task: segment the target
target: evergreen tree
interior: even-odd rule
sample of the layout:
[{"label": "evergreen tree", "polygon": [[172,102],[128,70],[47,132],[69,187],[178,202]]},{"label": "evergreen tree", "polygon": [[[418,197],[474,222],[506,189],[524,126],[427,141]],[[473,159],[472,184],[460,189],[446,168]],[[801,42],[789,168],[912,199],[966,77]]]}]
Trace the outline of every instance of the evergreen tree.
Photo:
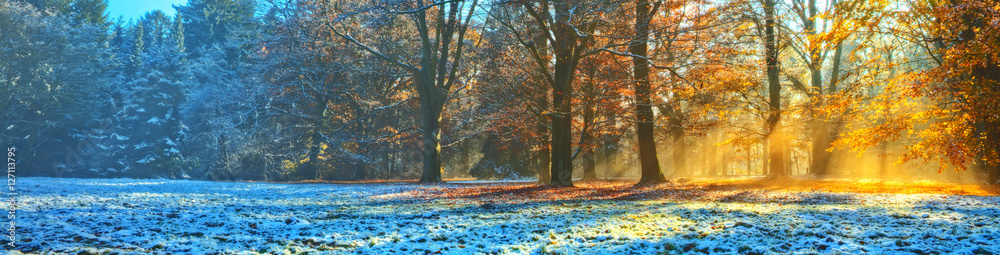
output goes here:
[{"label": "evergreen tree", "polygon": [[[226,42],[231,37],[241,28],[252,25],[256,6],[253,0],[190,0],[186,6],[177,6],[178,16],[183,17],[183,22],[186,47],[196,51],[217,46],[227,49],[227,61],[232,62],[242,56],[240,47],[227,47]],[[195,57],[201,54],[194,52]]]},{"label": "evergreen tree", "polygon": [[102,137],[102,124],[110,111],[111,103],[107,75],[112,67],[109,52],[102,42],[107,38],[107,30],[92,24],[74,24],[69,16],[53,12],[42,12],[35,6],[48,6],[50,10],[57,10],[61,6],[59,1],[34,1],[30,4],[17,1],[0,1],[0,82],[0,127],[0,142],[30,149],[21,162],[28,174],[47,174],[60,175],[66,173],[76,174],[80,170],[100,171],[99,161],[92,157],[102,144],[91,142]]},{"label": "evergreen tree", "polygon": [[134,24],[131,30],[133,39],[132,41],[131,54],[129,60],[129,65],[128,74],[133,75],[137,74],[139,70],[143,65],[142,58],[144,47],[144,42],[143,38],[145,34],[143,27],[140,22],[136,24]]},{"label": "evergreen tree", "polygon": [[44,14],[49,13],[56,15],[61,15],[70,13],[72,9],[72,4],[73,0],[23,0],[36,8]]},{"label": "evergreen tree", "polygon": [[122,169],[123,176],[145,178],[159,177],[178,178],[187,178],[181,167],[184,158],[181,153],[182,149],[180,145],[183,135],[179,106],[184,103],[185,96],[183,82],[183,53],[179,51],[172,28],[174,21],[166,16],[160,10],[146,13],[143,18],[132,24],[116,24],[110,44],[114,47],[121,66],[117,75],[119,83],[115,98],[117,109],[112,121],[115,125],[114,130],[110,137],[117,151],[110,152],[107,156],[117,169]]},{"label": "evergreen tree", "polygon": [[[148,34],[136,34],[133,52],[139,55],[130,56],[140,61],[134,62],[135,74],[125,74],[123,91],[124,95],[119,107],[116,131],[114,139],[124,151],[115,157],[128,176],[145,178],[154,177],[167,177],[172,178],[187,177],[180,166],[183,161],[180,144],[183,134],[180,114],[178,108],[184,101],[185,96],[180,70],[181,56],[173,44],[163,43],[144,45],[143,38]],[[135,31],[144,31],[141,25],[136,25]]]},{"label": "evergreen tree", "polygon": [[159,10],[155,10],[147,13],[140,19],[139,23],[142,25],[145,32],[143,36],[146,43],[151,45],[165,43],[164,40],[168,35],[168,31],[172,25],[173,21],[167,17],[165,13]]},{"label": "evergreen tree", "polygon": [[105,14],[108,4],[107,0],[77,0],[71,4],[70,9],[72,13],[74,13],[75,20],[79,23],[86,23],[98,25],[106,27],[108,20],[107,14]]},{"label": "evergreen tree", "polygon": [[131,133],[130,137],[122,137],[128,144],[125,164],[130,170],[131,177],[180,177],[179,161],[182,157],[179,144],[182,133],[177,108],[183,100],[183,95],[181,91],[181,83],[172,78],[170,74],[156,69],[151,69],[143,72],[143,78],[137,79],[128,83],[131,88],[130,98],[126,102],[121,113],[125,117],[119,126],[119,130],[123,133]]},{"label": "evergreen tree", "polygon": [[181,13],[177,13],[173,21],[174,22],[173,26],[173,30],[171,31],[171,35],[173,39],[176,46],[178,52],[185,52],[185,39],[184,32],[183,17]]}]

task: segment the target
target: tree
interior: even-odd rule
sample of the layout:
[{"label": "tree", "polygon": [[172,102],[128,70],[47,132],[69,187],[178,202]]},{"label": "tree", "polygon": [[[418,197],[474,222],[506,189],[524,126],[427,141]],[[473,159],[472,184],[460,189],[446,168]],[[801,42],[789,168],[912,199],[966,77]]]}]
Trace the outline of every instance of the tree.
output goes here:
[{"label": "tree", "polygon": [[[515,173],[524,176],[520,171],[534,171],[539,183],[546,184],[550,183],[549,117],[544,114],[549,111],[550,88],[544,80],[544,76],[532,69],[534,63],[530,62],[530,55],[518,44],[514,35],[505,31],[486,29],[480,37],[483,41],[478,48],[477,55],[482,70],[476,78],[476,86],[472,90],[477,98],[477,118],[489,120],[484,132],[485,137],[482,143],[483,156],[470,172],[478,178],[480,173],[506,172]],[[547,38],[539,34],[533,40],[536,45],[547,45]],[[513,15],[529,16],[522,12]],[[497,144],[499,148],[486,148]],[[533,127],[524,123],[534,123]],[[497,25],[487,23],[488,27]]]},{"label": "tree", "polygon": [[784,141],[782,141],[781,126],[779,125],[781,117],[781,85],[779,80],[778,45],[778,38],[776,33],[777,19],[775,14],[776,5],[775,0],[764,0],[764,10],[765,14],[764,27],[764,37],[765,61],[768,89],[769,102],[768,107],[769,111],[767,121],[767,128],[769,152],[769,177],[778,177],[788,175],[784,167]]},{"label": "tree", "polygon": [[[551,88],[552,110],[546,113],[550,118],[551,130],[550,155],[550,184],[565,187],[573,186],[572,178],[573,162],[572,103],[573,87],[579,63],[585,57],[601,52],[609,47],[594,47],[595,36],[593,34],[599,25],[605,24],[604,13],[611,13],[619,4],[613,1],[601,1],[590,3],[563,0],[551,1],[542,1],[496,2],[490,14],[508,33],[512,33],[518,43],[527,50],[536,71],[544,77],[543,81]],[[520,16],[512,14],[524,12],[531,18],[522,24],[515,18]],[[542,35],[548,43],[544,45],[535,44],[533,39]]]},{"label": "tree", "polygon": [[[152,68],[143,72],[144,77],[134,80],[126,85],[132,87],[128,98],[125,102],[123,111],[119,112],[123,118],[118,127],[115,138],[124,140],[129,143],[126,146],[126,155],[122,161],[125,165],[122,171],[134,177],[144,178],[157,177],[167,177],[176,178],[186,175],[179,166],[182,157],[179,144],[182,138],[180,115],[177,107],[183,101],[180,82],[171,79],[170,74]],[[134,130],[142,130],[142,132],[130,132]]]},{"label": "tree", "polygon": [[174,24],[171,19],[167,17],[165,13],[159,10],[155,10],[144,14],[139,23],[143,28],[143,36],[142,40],[149,45],[159,44],[168,39],[175,39],[168,37],[171,33],[168,33]]},{"label": "tree", "polygon": [[[235,31],[240,31],[254,24],[253,18],[257,4],[255,0],[192,0],[183,6],[175,6],[179,17],[181,17],[184,28],[183,32],[185,39],[185,47],[191,50],[191,58],[200,57],[199,51],[217,46],[226,50],[226,59],[229,64],[233,64],[244,57],[249,52],[253,50],[253,45],[242,44]],[[234,45],[226,44],[233,41]]]},{"label": "tree", "polygon": [[81,176],[87,175],[86,171],[105,171],[93,156],[99,146],[93,142],[107,136],[102,124],[109,116],[112,108],[110,81],[107,73],[111,68],[110,53],[103,43],[107,37],[107,31],[100,26],[92,24],[76,24],[68,17],[59,13],[43,12],[31,5],[17,1],[2,1],[0,5],[0,61],[0,94],[4,98],[0,103],[0,127],[0,141],[14,145],[26,152],[20,162],[30,174],[47,174],[60,175],[66,173]]},{"label": "tree", "polygon": [[597,155],[602,146],[602,138],[622,134],[624,129],[630,128],[626,117],[631,109],[626,107],[630,101],[627,95],[631,88],[631,74],[627,69],[627,65],[621,64],[631,60],[627,57],[606,53],[602,53],[597,57],[592,57],[581,60],[578,80],[575,85],[574,94],[575,115],[579,116],[574,123],[574,130],[580,133],[574,157],[582,159],[583,179],[592,180],[597,178],[597,164],[601,163]]},{"label": "tree", "polygon": [[[779,23],[784,29],[788,48],[793,49],[789,63],[801,62],[802,68],[798,69],[790,64],[785,66],[780,70],[792,84],[793,92],[800,92],[806,95],[810,101],[804,107],[810,119],[806,129],[811,132],[804,134],[811,141],[810,148],[812,159],[809,163],[809,172],[821,176],[832,174],[832,164],[834,157],[832,145],[842,131],[845,121],[845,101],[859,92],[860,84],[868,83],[862,74],[872,74],[881,69],[873,63],[862,61],[843,62],[845,58],[858,58],[855,53],[869,49],[874,35],[878,34],[878,24],[885,16],[886,3],[877,1],[833,1],[826,4],[825,10],[821,10],[816,0],[803,1],[793,1],[789,11],[796,17],[798,22]],[[799,79],[800,75],[807,77],[805,83]],[[824,73],[830,74],[824,80]],[[803,68],[805,72],[796,72]]]},{"label": "tree", "polygon": [[636,34],[635,42],[630,44],[629,51],[633,56],[633,72],[635,84],[636,102],[635,108],[637,141],[639,145],[639,155],[641,166],[641,177],[640,182],[649,183],[663,182],[665,179],[660,168],[657,156],[655,140],[653,135],[654,123],[652,105],[650,98],[650,65],[647,52],[648,47],[647,43],[649,39],[650,21],[658,8],[659,4],[650,10],[650,4],[648,0],[636,0],[635,30]]},{"label": "tree", "polygon": [[62,15],[70,13],[72,6],[73,0],[25,0],[24,2],[28,3],[32,5],[38,10],[42,12],[43,14],[50,13],[57,15]]},{"label": "tree", "polygon": [[[458,81],[463,71],[466,36],[479,1],[469,3],[454,1],[426,4],[421,1],[410,4],[401,4],[397,6],[383,6],[375,5],[373,9],[387,9],[391,16],[404,15],[412,19],[415,30],[412,38],[419,38],[418,46],[414,53],[417,59],[409,59],[403,55],[387,55],[387,51],[374,48],[356,38],[353,31],[361,28],[351,26],[361,21],[354,19],[340,19],[327,24],[336,35],[340,36],[352,44],[376,56],[382,60],[406,70],[410,75],[412,84],[417,93],[417,100],[420,104],[421,128],[423,139],[423,161],[421,182],[441,182],[442,161],[440,156],[441,144],[441,121],[442,113],[454,86]],[[334,4],[330,4],[330,11],[336,13],[347,12]]]},{"label": "tree", "polygon": [[83,22],[96,25],[105,26],[108,22],[108,16],[105,12],[108,4],[108,0],[75,0],[71,5],[71,12],[75,14],[74,18],[79,22]]},{"label": "tree", "polygon": [[[876,113],[888,106],[893,106],[893,115],[877,114],[886,120],[880,124],[862,128],[851,132],[836,143],[840,146],[854,150],[862,150],[885,141],[911,140],[916,142],[905,147],[899,157],[900,161],[919,160],[925,162],[938,162],[938,172],[948,169],[963,170],[971,167],[984,173],[986,182],[992,184],[1000,183],[1000,124],[996,117],[1000,114],[995,106],[1000,98],[1000,60],[1000,35],[996,20],[1000,18],[995,8],[997,1],[908,1],[907,10],[900,19],[901,29],[893,31],[904,36],[926,51],[927,63],[902,76],[910,78],[903,82],[889,84],[884,99],[873,102],[868,110]],[[912,102],[931,102],[917,106]]]},{"label": "tree", "polygon": [[181,178],[189,177],[182,167],[184,159],[182,143],[184,136],[180,107],[186,101],[182,79],[182,63],[183,53],[177,51],[177,45],[170,33],[170,21],[160,10],[148,13],[130,28],[132,45],[122,45],[130,47],[130,54],[120,54],[128,67],[121,75],[116,104],[118,108],[113,121],[115,130],[111,135],[115,145],[120,150],[109,152],[108,158],[116,163],[121,172],[133,177],[146,178],[160,177]]}]

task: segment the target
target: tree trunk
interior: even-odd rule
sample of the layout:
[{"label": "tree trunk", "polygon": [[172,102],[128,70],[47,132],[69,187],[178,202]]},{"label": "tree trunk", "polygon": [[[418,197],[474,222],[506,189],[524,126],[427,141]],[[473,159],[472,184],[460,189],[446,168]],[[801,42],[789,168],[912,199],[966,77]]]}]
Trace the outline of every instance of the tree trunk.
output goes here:
[{"label": "tree trunk", "polygon": [[714,144],[718,142],[719,136],[719,130],[713,130],[709,140],[706,144],[706,146],[709,146],[708,162],[707,160],[708,167],[706,175],[711,176],[715,176],[719,175],[719,166],[720,168],[719,159],[719,149],[717,145]]},{"label": "tree trunk", "polygon": [[423,129],[422,133],[423,139],[423,168],[421,182],[439,182],[443,180],[441,178],[442,164],[440,157],[440,133],[439,118],[425,112],[423,119]]},{"label": "tree trunk", "polygon": [[[994,185],[1000,185],[1000,121],[997,117],[996,105],[983,107],[992,110],[983,110],[979,114],[976,121],[982,124],[984,131],[981,156],[983,154],[982,167],[985,170],[988,183]],[[1000,90],[1000,65],[988,59],[983,67],[976,68],[974,75],[983,88],[981,89],[995,97]],[[978,100],[979,102],[986,101],[989,99]]]},{"label": "tree trunk", "polygon": [[551,163],[551,179],[550,184],[561,186],[573,186],[572,181],[572,136],[571,115],[569,107],[570,101],[569,95],[568,81],[559,81],[557,74],[557,83],[563,83],[554,89],[554,103],[556,106],[556,113],[552,114],[552,132]]},{"label": "tree trunk", "polygon": [[542,138],[539,142],[540,150],[538,153],[538,183],[549,183],[551,180],[550,169],[551,165],[550,144],[550,133],[548,127],[546,126],[548,121],[541,122],[538,126],[538,128]]},{"label": "tree trunk", "polygon": [[[888,141],[881,141],[877,147],[878,159],[878,168],[879,170],[878,177],[885,179],[888,175],[888,158],[887,153]],[[892,64],[894,63],[893,59],[894,53],[891,48],[887,55],[887,61],[892,65],[890,71],[890,79],[896,79],[896,67]],[[885,123],[891,111],[891,107],[886,107],[885,112],[881,113],[880,125]],[[882,93],[887,93],[886,85],[882,88]],[[839,60],[839,56],[837,59]]]},{"label": "tree trunk", "polygon": [[[692,175],[688,171],[686,164],[686,154],[687,146],[684,139],[682,128],[673,126],[670,128],[673,129],[673,136],[672,134],[673,146],[672,150],[673,154],[673,172],[672,176],[677,177],[686,177]],[[674,123],[680,125],[679,121],[676,121],[679,123]],[[674,122],[673,120],[670,122]]]},{"label": "tree trunk", "polygon": [[651,183],[664,182],[665,178],[660,168],[657,156],[655,139],[653,131],[655,123],[650,96],[651,92],[651,86],[649,78],[649,71],[650,67],[647,57],[649,33],[649,24],[651,17],[649,0],[636,0],[636,40],[629,46],[629,51],[633,55],[633,72],[635,83],[636,103],[635,107],[637,140],[639,147],[639,155],[641,170],[641,183]]},{"label": "tree trunk", "polygon": [[684,139],[683,120],[682,111],[679,105],[668,104],[661,108],[670,118],[668,122],[668,130],[671,135],[672,145],[672,153],[673,169],[671,176],[675,178],[680,177],[685,177],[690,176],[686,164],[686,157],[687,147]]},{"label": "tree trunk", "polygon": [[[986,149],[996,153],[1000,150],[1000,123],[993,122],[989,125],[993,132],[989,132],[987,146],[990,148]],[[987,175],[987,183],[994,185],[1000,185],[1000,163],[996,162],[989,162],[984,165],[984,169]]]},{"label": "tree trunk", "polygon": [[827,150],[829,147],[830,142],[829,135],[828,122],[820,119],[814,119],[814,132],[815,132],[811,146],[811,150],[813,157],[810,167],[812,173],[818,176],[825,176],[829,174],[828,169],[830,158],[830,154]]},{"label": "tree trunk", "polygon": [[780,95],[781,85],[779,81],[777,37],[775,33],[775,11],[776,5],[775,0],[764,0],[765,18],[765,52],[766,56],[765,61],[768,81],[769,103],[769,108],[770,112],[767,120],[768,130],[769,157],[770,169],[769,176],[774,177],[785,176],[787,173],[784,167],[784,142],[781,134],[781,127],[779,124],[781,116],[781,97]]},{"label": "tree trunk", "polygon": [[[983,120],[986,131],[985,141],[983,144],[984,155],[992,155],[992,157],[1000,157],[1000,121],[998,121],[994,113],[993,118],[980,118],[983,119],[990,119],[988,120]],[[988,160],[984,163],[984,169],[987,175],[987,183],[994,185],[1000,185],[1000,158],[995,158],[987,157]],[[999,90],[995,86],[1000,86],[1000,66],[996,65],[992,65],[992,68],[985,68],[988,69],[992,69],[983,74],[984,77],[990,75],[992,79],[989,78],[988,84],[995,87],[990,89],[995,93]]]},{"label": "tree trunk", "polygon": [[[302,166],[302,174],[304,179],[316,179],[318,176],[317,162],[321,147],[323,138],[321,133],[322,125],[321,121],[314,121],[312,124],[314,125],[311,137],[311,145],[307,154],[308,161]],[[325,111],[327,106],[325,97],[317,94],[315,103],[314,116],[321,116]]]},{"label": "tree trunk", "polygon": [[594,152],[593,150],[588,150],[583,154],[584,166],[584,171],[583,169],[584,174],[583,179],[590,180],[597,179],[596,166],[596,162]]},{"label": "tree trunk", "polygon": [[[586,146],[582,149],[584,150],[582,155],[583,163],[583,167],[584,179],[597,179],[596,170],[594,150],[592,146],[592,136],[590,135],[591,131],[588,131],[584,134],[582,134],[581,141],[582,142],[580,146]],[[594,109],[590,106],[585,106],[583,119],[584,123],[589,123],[593,122],[594,118]]]},{"label": "tree trunk", "polygon": [[[823,60],[820,51],[819,43],[816,38],[817,31],[816,26],[817,9],[816,0],[808,0],[807,9],[803,11],[803,19],[805,33],[809,36],[808,40],[809,52],[808,66],[811,78],[811,84],[812,90],[810,94],[814,104],[813,107],[818,108],[823,106],[822,66]],[[830,133],[828,128],[829,122],[817,115],[813,109],[813,120],[811,124],[813,128],[813,141],[811,145],[811,150],[813,157],[810,167],[810,172],[820,176],[828,175],[828,170],[830,153],[826,151],[830,146]]]},{"label": "tree trunk", "polygon": [[769,139],[765,139],[762,141],[761,150],[761,171],[762,175],[770,175],[769,169],[770,163],[769,165],[770,152],[769,148],[770,142],[769,144]]},{"label": "tree trunk", "polygon": [[220,156],[218,162],[225,164],[225,169],[224,167],[226,173],[231,173],[232,169],[230,164],[229,155],[227,148],[227,138],[226,133],[221,133],[217,138],[217,142]]},{"label": "tree trunk", "polygon": [[572,179],[572,115],[571,108],[573,75],[575,70],[576,57],[574,52],[577,41],[575,30],[569,25],[570,19],[570,11],[568,5],[565,1],[556,1],[553,5],[555,12],[555,20],[552,25],[554,38],[553,47],[555,55],[554,75],[552,87],[553,91],[553,106],[555,111],[551,116],[552,121],[551,166],[551,180],[550,184],[560,186],[569,187],[573,186]]},{"label": "tree trunk", "polygon": [[590,125],[581,134],[580,145],[583,152],[582,156],[583,164],[583,179],[593,180],[597,178],[596,171],[594,149],[594,143],[593,128],[595,117],[595,105],[598,97],[595,95],[596,87],[594,80],[596,73],[596,64],[590,63],[588,70],[588,82],[583,88],[583,94],[586,98],[586,102],[583,106],[583,121],[584,125]]},{"label": "tree trunk", "polygon": [[[550,170],[551,166],[551,140],[549,126],[551,122],[544,117],[540,117],[536,129],[541,139],[538,139],[538,145],[540,148],[537,154],[537,169],[538,183],[547,184],[551,182],[551,174]],[[544,93],[539,93],[536,97],[538,107],[544,112],[551,111],[549,99],[551,88],[543,81],[547,78],[543,75],[535,75],[535,80]],[[540,56],[548,56],[546,50],[548,46],[548,37],[543,35],[538,35],[532,40],[541,52]],[[547,7],[543,6],[544,10],[543,13],[547,13]]]},{"label": "tree trunk", "polygon": [[307,156],[307,161],[301,168],[301,172],[302,178],[308,180],[317,178],[317,168],[316,163],[320,149],[321,144],[320,141],[322,138],[318,130],[314,130],[311,135],[312,143],[308,151]]},{"label": "tree trunk", "polygon": [[418,88],[418,99],[421,105],[423,148],[423,159],[422,174],[420,182],[441,182],[442,164],[440,154],[440,130],[441,112],[443,108],[444,93],[435,86],[433,80],[427,78],[432,75],[421,74],[417,76],[421,84],[417,84]]},{"label": "tree trunk", "polygon": [[358,164],[355,168],[354,177],[352,177],[356,180],[363,180],[367,179],[368,165],[366,164]]},{"label": "tree trunk", "polygon": [[986,167],[987,177],[987,181],[989,184],[996,185],[1000,185],[1000,166],[992,165],[994,166],[988,166]]},{"label": "tree trunk", "polygon": [[[981,117],[977,118],[976,133],[979,134],[985,138],[983,144],[981,155],[1000,154],[1000,122],[996,121],[985,120]],[[973,169],[979,170],[986,174],[986,183],[993,185],[1000,185],[1000,162],[991,161],[987,155],[985,160],[978,160]]]}]

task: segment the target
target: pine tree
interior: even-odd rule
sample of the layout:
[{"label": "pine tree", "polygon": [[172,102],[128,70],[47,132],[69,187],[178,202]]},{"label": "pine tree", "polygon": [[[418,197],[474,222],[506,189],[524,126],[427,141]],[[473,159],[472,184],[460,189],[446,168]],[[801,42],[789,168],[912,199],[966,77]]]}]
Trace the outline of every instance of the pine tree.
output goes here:
[{"label": "pine tree", "polygon": [[143,38],[145,33],[143,27],[140,23],[136,23],[138,24],[134,24],[131,30],[133,39],[132,44],[131,53],[128,72],[129,75],[133,75],[137,74],[139,70],[143,65],[142,57],[144,48],[144,42]]},{"label": "pine tree", "polygon": [[183,134],[179,108],[185,98],[183,85],[182,64],[183,54],[177,50],[178,46],[169,30],[173,22],[161,12],[150,12],[132,26],[129,32],[117,25],[115,31],[116,35],[112,37],[112,45],[116,45],[119,58],[126,67],[119,75],[121,84],[118,90],[117,111],[113,122],[117,124],[110,139],[119,150],[108,156],[122,171],[124,176],[144,178],[163,177],[174,178],[186,177],[180,166],[183,161],[181,142]]},{"label": "pine tree", "polygon": [[[91,141],[101,136],[101,124],[107,117],[111,104],[107,74],[111,68],[109,51],[101,42],[107,39],[107,30],[92,24],[74,24],[71,16],[64,13],[64,1],[31,1],[30,4],[18,1],[0,1],[0,82],[0,127],[0,142],[16,145],[23,148],[31,148],[34,152],[25,156],[20,163],[33,174],[51,173],[57,176],[66,173],[76,174],[78,170],[93,170],[99,165],[93,153],[100,144]],[[48,8],[47,12],[40,11],[36,6]]]},{"label": "pine tree", "polygon": [[74,13],[77,23],[86,23],[98,25],[106,28],[108,21],[108,16],[105,12],[108,5],[107,0],[75,0],[70,7],[71,12]]},{"label": "pine tree", "polygon": [[196,57],[201,55],[198,50],[216,47],[227,49],[227,61],[232,62],[241,57],[240,49],[226,46],[226,42],[239,29],[253,24],[254,6],[254,1],[250,0],[190,0],[186,6],[175,7],[184,26],[185,43],[186,47],[194,51],[192,57]]},{"label": "pine tree", "polygon": [[184,30],[183,17],[181,13],[177,13],[174,19],[173,31],[172,29],[171,34],[175,44],[177,52],[185,52],[185,39]]},{"label": "pine tree", "polygon": [[45,13],[50,13],[56,15],[60,15],[67,14],[71,12],[71,5],[73,0],[23,0],[32,5],[44,14]]},{"label": "pine tree", "polygon": [[150,45],[165,43],[164,40],[168,33],[173,21],[167,17],[165,13],[159,10],[155,10],[147,13],[140,19],[139,23],[144,27],[145,32],[143,40]]}]

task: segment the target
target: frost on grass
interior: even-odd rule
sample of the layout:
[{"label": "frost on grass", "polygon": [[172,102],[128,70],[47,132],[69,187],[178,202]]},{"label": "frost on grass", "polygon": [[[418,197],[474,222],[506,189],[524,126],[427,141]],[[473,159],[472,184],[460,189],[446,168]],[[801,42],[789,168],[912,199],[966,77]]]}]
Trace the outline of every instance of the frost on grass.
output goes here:
[{"label": "frost on grass", "polygon": [[1000,253],[999,197],[964,195],[835,193],[807,191],[725,188],[668,184],[634,187],[627,183],[599,183],[564,189],[513,183],[418,185],[408,184],[299,184],[239,183],[171,180],[21,178],[19,251],[27,253],[306,253],[419,254],[437,252],[455,254],[484,253],[536,254],[545,253],[612,254],[701,253],[746,254],[793,253],[957,253],[961,254]]}]

